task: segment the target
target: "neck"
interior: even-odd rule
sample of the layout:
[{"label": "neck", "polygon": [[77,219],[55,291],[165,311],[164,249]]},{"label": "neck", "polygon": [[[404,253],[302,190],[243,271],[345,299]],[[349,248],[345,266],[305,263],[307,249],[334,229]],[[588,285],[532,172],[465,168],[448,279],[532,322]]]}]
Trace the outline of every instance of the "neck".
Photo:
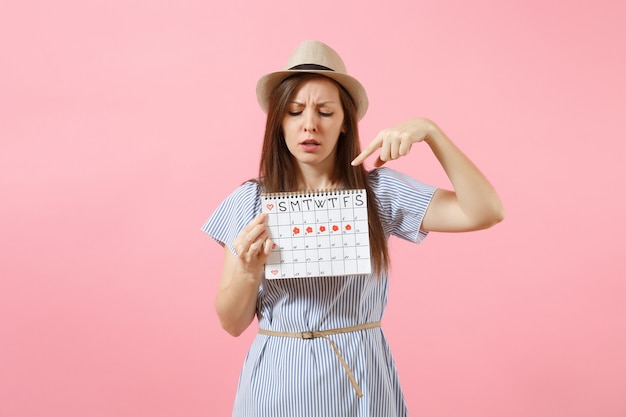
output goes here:
[{"label": "neck", "polygon": [[296,182],[298,190],[321,190],[337,188],[338,184],[333,179],[330,170],[321,170],[315,167],[305,165],[303,166],[299,166],[299,170]]}]

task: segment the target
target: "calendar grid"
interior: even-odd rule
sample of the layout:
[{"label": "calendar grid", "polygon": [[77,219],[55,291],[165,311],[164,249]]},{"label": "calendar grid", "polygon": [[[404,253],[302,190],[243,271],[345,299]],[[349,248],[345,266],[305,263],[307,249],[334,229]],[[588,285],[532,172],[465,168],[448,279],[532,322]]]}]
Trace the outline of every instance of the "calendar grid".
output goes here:
[{"label": "calendar grid", "polygon": [[307,191],[288,193],[261,194],[262,211],[269,214],[268,224],[271,238],[274,244],[265,266],[265,275],[267,279],[350,275],[371,273],[366,191],[362,189],[348,189],[350,190]]}]

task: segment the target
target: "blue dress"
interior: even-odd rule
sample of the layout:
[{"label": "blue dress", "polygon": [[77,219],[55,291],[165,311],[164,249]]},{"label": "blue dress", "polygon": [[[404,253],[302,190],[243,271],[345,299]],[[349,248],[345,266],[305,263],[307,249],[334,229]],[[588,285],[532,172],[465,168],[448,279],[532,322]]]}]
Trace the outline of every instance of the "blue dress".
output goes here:
[{"label": "blue dress", "polygon": [[[381,327],[330,336],[353,373],[364,397],[358,397],[329,341],[323,338],[302,339],[257,334],[245,359],[238,384],[233,413],[237,417],[336,417],[407,416],[407,411],[396,368]],[[364,275],[263,280],[260,286],[257,301],[258,328],[282,332],[298,332],[333,329],[380,321],[386,307],[388,288],[388,275]],[[382,222],[387,237],[392,235],[414,242],[420,242],[426,235],[420,228],[423,217],[436,189],[391,169],[384,167],[369,172],[369,181],[377,201]],[[247,181],[226,198],[201,228],[219,243],[233,250],[232,243],[241,230],[261,211],[259,184]]]}]

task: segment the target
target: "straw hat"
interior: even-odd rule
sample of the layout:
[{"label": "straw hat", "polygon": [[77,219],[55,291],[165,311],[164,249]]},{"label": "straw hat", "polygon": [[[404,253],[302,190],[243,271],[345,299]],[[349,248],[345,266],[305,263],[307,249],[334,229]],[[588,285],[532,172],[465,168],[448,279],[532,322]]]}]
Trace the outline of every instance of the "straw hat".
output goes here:
[{"label": "straw hat", "polygon": [[368,109],[368,100],[366,91],[359,81],[347,74],[345,64],[337,52],[322,42],[311,40],[300,43],[289,58],[283,70],[266,74],[258,80],[256,91],[258,101],[264,112],[268,111],[270,95],[282,80],[296,73],[314,73],[323,75],[336,81],[346,89],[356,104],[358,120],[362,119]]}]

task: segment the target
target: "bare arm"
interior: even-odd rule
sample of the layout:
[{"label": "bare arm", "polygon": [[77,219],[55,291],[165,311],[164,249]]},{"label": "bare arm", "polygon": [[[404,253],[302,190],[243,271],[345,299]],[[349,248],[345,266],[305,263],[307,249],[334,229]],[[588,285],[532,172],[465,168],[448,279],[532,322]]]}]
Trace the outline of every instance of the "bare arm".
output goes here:
[{"label": "bare arm", "polygon": [[222,275],[215,303],[216,310],[222,326],[227,332],[234,336],[239,336],[251,323],[255,317],[257,296],[263,273],[263,266],[271,250],[272,243],[268,236],[266,221],[267,214],[259,214],[254,220],[243,229],[233,243],[237,255],[233,254],[228,247],[225,247]]},{"label": "bare arm", "polygon": [[434,196],[422,222],[422,229],[428,231],[461,232],[487,228],[501,221],[504,216],[502,204],[495,190],[481,172],[443,132],[434,122],[419,117],[400,124],[392,128],[381,131],[377,136],[351,164],[358,165],[379,148],[380,153],[374,165],[381,166],[387,161],[407,155],[414,143],[423,142],[427,143],[450,179],[454,190],[439,189]]}]

